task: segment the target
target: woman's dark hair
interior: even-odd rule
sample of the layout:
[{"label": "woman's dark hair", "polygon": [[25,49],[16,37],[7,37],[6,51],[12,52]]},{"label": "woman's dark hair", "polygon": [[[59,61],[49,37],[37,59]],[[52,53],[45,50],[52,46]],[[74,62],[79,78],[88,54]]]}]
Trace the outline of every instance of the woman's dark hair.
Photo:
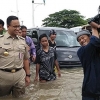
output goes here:
[{"label": "woman's dark hair", "polygon": [[48,37],[45,33],[41,35],[40,34],[39,41],[40,42],[42,38],[46,37],[48,40]]},{"label": "woman's dark hair", "polygon": [[14,20],[19,20],[18,17],[14,16],[9,16],[7,19],[7,25],[10,25],[11,21]]}]

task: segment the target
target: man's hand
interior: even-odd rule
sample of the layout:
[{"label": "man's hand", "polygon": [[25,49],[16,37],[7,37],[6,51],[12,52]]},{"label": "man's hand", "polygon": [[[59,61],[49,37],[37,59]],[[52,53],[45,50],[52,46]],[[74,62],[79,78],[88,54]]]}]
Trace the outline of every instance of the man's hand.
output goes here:
[{"label": "man's hand", "polygon": [[38,80],[38,76],[36,76],[34,80],[34,82],[37,82]]},{"label": "man's hand", "polygon": [[58,77],[61,77],[61,73],[62,72],[58,71]]},{"label": "man's hand", "polygon": [[33,62],[35,62],[36,58],[36,56],[33,56],[32,59]]},{"label": "man's hand", "polygon": [[30,82],[30,77],[26,76],[25,78],[25,82],[26,86],[29,86]]}]

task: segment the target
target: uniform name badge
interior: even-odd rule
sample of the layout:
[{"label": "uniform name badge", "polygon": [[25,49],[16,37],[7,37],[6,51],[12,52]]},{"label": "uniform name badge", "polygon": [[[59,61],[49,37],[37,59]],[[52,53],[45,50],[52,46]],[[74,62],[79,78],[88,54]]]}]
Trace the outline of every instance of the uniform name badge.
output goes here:
[{"label": "uniform name badge", "polygon": [[19,45],[19,59],[23,59],[23,53],[21,51],[21,47]]},{"label": "uniform name badge", "polygon": [[19,59],[23,59],[23,53],[19,52]]}]

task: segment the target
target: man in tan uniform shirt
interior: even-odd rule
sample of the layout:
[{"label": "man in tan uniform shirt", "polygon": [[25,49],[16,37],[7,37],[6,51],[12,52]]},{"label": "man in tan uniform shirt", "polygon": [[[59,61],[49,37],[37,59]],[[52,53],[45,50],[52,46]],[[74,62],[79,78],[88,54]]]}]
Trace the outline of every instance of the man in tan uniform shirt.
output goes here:
[{"label": "man in tan uniform shirt", "polygon": [[[20,95],[25,93],[25,82],[27,86],[28,84],[29,86],[30,81],[30,77],[29,60],[28,62],[29,56],[28,51],[26,47],[26,44],[24,38],[23,38],[19,36],[17,36],[20,26],[18,18],[15,16],[9,16],[7,19],[7,24],[8,32],[3,35],[0,36],[0,96],[2,96],[9,95],[11,92],[14,97],[19,97]],[[24,69],[23,67],[24,65]]]}]

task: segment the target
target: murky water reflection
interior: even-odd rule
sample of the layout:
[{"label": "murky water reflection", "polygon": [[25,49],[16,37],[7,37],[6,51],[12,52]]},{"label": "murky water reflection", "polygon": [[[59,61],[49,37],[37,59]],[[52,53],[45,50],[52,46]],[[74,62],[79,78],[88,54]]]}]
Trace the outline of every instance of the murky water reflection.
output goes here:
[{"label": "murky water reflection", "polygon": [[82,68],[81,67],[79,68],[67,68],[61,69],[62,76],[61,78],[57,78],[57,80],[45,83],[38,83],[40,82],[34,83],[35,72],[35,68],[32,64],[31,69],[31,74],[32,74],[31,78],[31,82],[30,87],[29,85],[26,89],[26,94],[20,98],[16,99],[15,99],[10,96],[5,97],[1,98],[0,99],[1,100],[82,100],[80,99],[81,97],[81,88],[83,76]]}]

